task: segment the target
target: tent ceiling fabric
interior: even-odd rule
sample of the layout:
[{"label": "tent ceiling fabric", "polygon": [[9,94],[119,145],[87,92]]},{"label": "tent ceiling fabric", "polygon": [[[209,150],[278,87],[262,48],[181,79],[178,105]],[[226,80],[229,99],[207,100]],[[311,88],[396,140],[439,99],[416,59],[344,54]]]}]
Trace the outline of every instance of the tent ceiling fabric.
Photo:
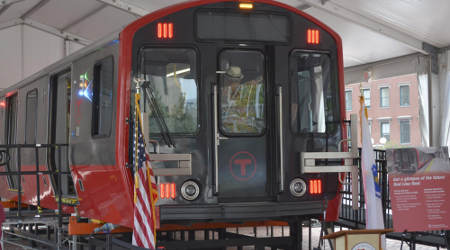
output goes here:
[{"label": "tent ceiling fabric", "polygon": [[394,57],[415,53],[413,50],[408,48],[401,43],[386,36],[363,27],[316,8],[310,8],[304,11],[312,16],[319,17],[320,15],[320,20],[338,32],[343,40],[344,64],[346,67],[368,63]]},{"label": "tent ceiling fabric", "polygon": [[[51,0],[27,18],[35,20],[43,24],[54,27],[60,29],[64,28],[67,25],[86,13],[102,4],[96,1],[88,0]],[[94,39],[86,38],[90,40]]]},{"label": "tent ceiling fabric", "polygon": [[[139,17],[139,13],[147,11],[149,12],[184,1],[181,0],[44,0],[11,0],[0,2],[0,28],[4,24],[23,17],[24,13],[30,13],[26,18],[59,30],[94,41],[106,35],[123,27]],[[450,28],[448,24],[448,13],[450,13],[450,0],[436,0],[432,1],[422,0],[377,0],[315,0],[324,4],[330,3],[338,5],[373,21],[387,24],[393,29],[408,35],[419,41],[423,41],[438,47],[445,47],[450,45]],[[330,11],[325,11],[317,5],[313,7],[306,3],[314,0],[282,0],[284,3],[303,10],[336,30],[341,36],[343,41],[345,66],[358,65],[413,53],[413,49],[385,34],[380,33],[336,15]],[[139,12],[128,11],[127,7],[122,6],[135,7]],[[28,11],[34,7],[34,11]]]},{"label": "tent ceiling fabric", "polygon": [[8,6],[4,6],[3,8],[7,8],[2,12],[1,9],[2,9],[0,6],[0,13],[1,11],[0,18],[0,24],[6,22],[13,20],[20,17],[21,16],[28,10],[33,7],[33,6],[39,2],[39,0],[29,0],[25,1],[17,2]]},{"label": "tent ceiling fabric", "polygon": [[401,31],[408,33],[418,38],[435,46],[440,47],[448,46],[450,39],[450,28],[447,24],[450,11],[450,1],[446,0],[435,0],[431,1],[427,0],[379,0],[375,1],[365,0],[334,0],[332,1],[345,7],[387,22],[397,27]]},{"label": "tent ceiling fabric", "polygon": [[92,15],[67,30],[67,32],[73,33],[79,35],[83,37],[87,37],[93,41],[100,39],[108,34],[117,30],[136,19],[135,16],[110,6],[106,6],[106,7],[100,10],[94,15]]}]

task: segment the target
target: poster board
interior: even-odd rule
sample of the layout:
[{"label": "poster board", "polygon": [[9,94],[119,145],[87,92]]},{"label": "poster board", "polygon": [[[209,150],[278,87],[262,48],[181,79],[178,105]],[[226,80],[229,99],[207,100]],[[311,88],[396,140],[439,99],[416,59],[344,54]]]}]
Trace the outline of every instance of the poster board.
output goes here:
[{"label": "poster board", "polygon": [[416,147],[414,148],[386,149],[386,155],[389,184],[389,191],[390,195],[394,228],[395,232],[412,231],[450,230],[450,167],[447,147],[432,148]]}]

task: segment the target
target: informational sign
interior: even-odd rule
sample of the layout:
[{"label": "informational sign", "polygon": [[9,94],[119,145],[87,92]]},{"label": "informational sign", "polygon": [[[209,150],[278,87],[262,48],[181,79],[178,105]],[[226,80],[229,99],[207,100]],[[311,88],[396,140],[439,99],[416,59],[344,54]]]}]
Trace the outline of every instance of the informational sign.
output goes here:
[{"label": "informational sign", "polygon": [[389,179],[389,187],[392,209],[394,228],[395,232],[412,231],[445,230],[450,230],[450,167],[447,147],[435,148],[418,148],[387,149],[386,156]]}]

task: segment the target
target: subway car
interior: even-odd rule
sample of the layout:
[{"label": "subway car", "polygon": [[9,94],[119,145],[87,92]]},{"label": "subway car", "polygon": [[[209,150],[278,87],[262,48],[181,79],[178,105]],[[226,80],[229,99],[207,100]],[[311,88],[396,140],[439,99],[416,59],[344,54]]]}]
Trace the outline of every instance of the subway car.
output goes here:
[{"label": "subway car", "polygon": [[[120,31],[53,64],[22,81],[0,92],[0,171],[10,174],[0,176],[0,197],[50,209],[56,208],[61,194],[62,210],[68,213],[75,211],[81,216],[132,228],[133,210],[132,122],[137,114],[143,117],[143,129],[151,162],[156,176],[159,196],[158,203],[161,223],[178,223],[259,220],[273,219],[282,220],[294,217],[311,217],[322,215],[328,201],[338,194],[338,173],[303,173],[300,157],[301,152],[338,152],[340,143],[344,138],[344,99],[343,64],[341,40],[337,33],[316,19],[288,5],[268,0],[237,1],[225,0],[201,0],[182,3],[153,12],[133,22]],[[140,114],[135,113],[135,93],[140,93]],[[40,171],[39,175],[23,174],[27,172]]]}]

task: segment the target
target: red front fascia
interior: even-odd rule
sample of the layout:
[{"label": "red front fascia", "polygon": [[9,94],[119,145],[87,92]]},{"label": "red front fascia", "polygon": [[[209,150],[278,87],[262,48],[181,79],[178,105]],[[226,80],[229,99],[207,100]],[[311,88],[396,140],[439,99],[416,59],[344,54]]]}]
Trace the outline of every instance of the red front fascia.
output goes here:
[{"label": "red front fascia", "polygon": [[[128,189],[127,196],[129,197],[126,207],[132,208],[132,179],[130,173],[126,167],[128,156],[128,126],[125,121],[129,116],[132,57],[132,46],[135,33],[144,26],[158,19],[179,11],[197,6],[222,2],[237,2],[234,0],[200,0],[198,1],[191,1],[171,6],[157,11],[143,17],[128,25],[120,34],[119,65],[119,81],[116,124],[116,163],[122,174],[126,180]],[[302,16],[320,27],[331,35],[336,42],[339,77],[339,89],[340,103],[344,98],[343,56],[342,49],[342,44],[340,36],[330,28],[313,17],[295,8],[285,4],[269,0],[254,0],[253,3],[262,3],[277,6]],[[327,214],[333,218],[337,218],[338,212],[337,208],[329,211],[327,209]],[[126,219],[128,226],[132,225],[133,217],[129,211],[123,215],[131,215]],[[343,105],[340,105],[341,117],[342,121],[345,119],[345,111]],[[338,194],[335,199],[329,202],[340,202],[340,197]],[[342,123],[342,134],[344,138],[346,134]]]},{"label": "red front fascia", "polygon": [[[114,224],[131,227],[130,220],[133,215],[133,208],[129,202],[130,195],[127,191],[127,187],[124,186],[121,170],[113,166],[89,165],[79,165],[75,166],[71,166],[71,170],[74,181],[76,185],[78,197],[80,204],[78,207],[79,212],[82,217],[97,219],[103,221],[110,222]],[[83,191],[81,190],[80,183],[82,183]]]}]

